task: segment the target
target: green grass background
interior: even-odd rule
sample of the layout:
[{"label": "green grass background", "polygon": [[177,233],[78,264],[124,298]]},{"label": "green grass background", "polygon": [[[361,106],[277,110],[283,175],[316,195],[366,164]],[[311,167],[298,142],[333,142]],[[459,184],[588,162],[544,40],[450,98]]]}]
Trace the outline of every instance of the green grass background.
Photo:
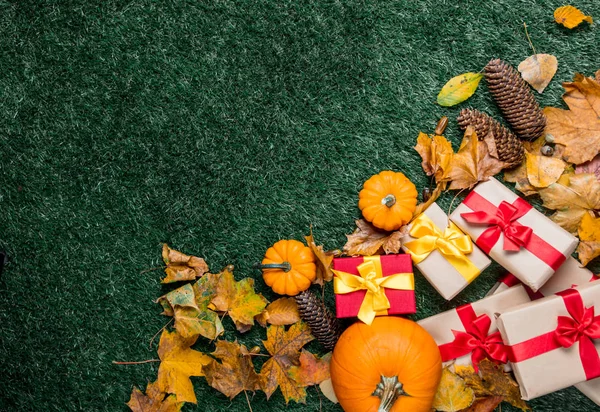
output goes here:
[{"label": "green grass background", "polygon": [[[429,184],[413,146],[419,130],[432,133],[438,118],[445,114],[452,120],[446,134],[457,148],[461,135],[454,120],[460,108],[473,107],[499,116],[484,83],[469,102],[447,109],[434,104],[438,91],[449,78],[467,71],[479,71],[491,58],[500,57],[515,65],[532,54],[522,26],[526,22],[537,51],[557,55],[560,66],[555,78],[539,100],[542,105],[563,106],[561,82],[570,80],[576,71],[591,76],[600,66],[599,37],[596,24],[569,31],[553,23],[552,12],[563,2],[523,0],[463,1],[442,0],[246,1],[223,0],[133,1],[0,0],[0,245],[11,257],[0,282],[0,411],[124,411],[133,386],[143,387],[156,377],[157,365],[115,366],[113,360],[142,360],[157,357],[148,341],[166,322],[154,300],[170,289],[160,285],[161,271],[141,272],[160,265],[161,243],[205,258],[214,271],[233,263],[237,280],[249,276],[257,278],[257,290],[274,299],[252,266],[272,243],[281,238],[301,239],[313,224],[316,239],[330,249],[341,248],[359,215],[356,196],[366,178],[386,168],[405,172],[421,190]],[[417,280],[418,319],[482,297],[502,271],[496,264],[453,301],[447,304],[420,275]],[[247,411],[243,394],[231,401],[208,386],[203,378],[193,378],[199,405],[186,405],[183,411]],[[530,402],[535,411],[594,410],[596,406],[572,388]],[[341,411],[311,388],[305,405],[290,403],[287,410]],[[259,392],[251,400],[254,411],[285,411],[287,407],[279,391],[269,401]],[[226,337],[253,346],[266,336],[260,327],[242,337],[226,319]],[[598,2],[579,0],[574,5],[600,18]],[[454,193],[446,193],[438,203],[447,208]],[[208,352],[213,348],[202,341],[197,347]],[[331,303],[331,285],[325,290]]]}]

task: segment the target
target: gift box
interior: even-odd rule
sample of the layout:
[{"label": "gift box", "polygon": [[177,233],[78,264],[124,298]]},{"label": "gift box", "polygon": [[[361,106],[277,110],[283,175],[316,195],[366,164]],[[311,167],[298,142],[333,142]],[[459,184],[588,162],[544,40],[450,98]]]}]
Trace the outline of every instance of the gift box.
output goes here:
[{"label": "gift box", "polygon": [[414,290],[414,278],[411,257],[405,254],[395,254],[391,255],[341,258],[334,258],[333,262],[334,282],[334,288],[336,303],[336,314],[337,318],[356,317],[369,325],[376,316],[392,314],[414,314],[416,310],[416,302]]},{"label": "gift box", "polygon": [[455,360],[456,365],[472,365],[476,368],[478,362],[484,358],[488,358],[498,363],[506,363],[508,359],[508,354],[496,327],[496,314],[500,313],[513,307],[530,301],[525,290],[522,286],[518,286],[475,302],[429,317],[417,322],[429,332],[439,346],[442,358],[445,363]]},{"label": "gift box", "polygon": [[434,202],[411,223],[408,229],[408,235],[402,238],[403,250],[411,255],[415,265],[432,286],[447,300],[453,299],[456,295],[470,284],[492,261],[474,244],[469,236],[464,234],[457,226],[448,220],[448,215]]},{"label": "gift box", "polygon": [[536,210],[532,206],[494,178],[478,184],[449,217],[462,230],[469,235],[482,250],[535,292],[545,283],[573,252],[578,242],[576,238]]},{"label": "gift box", "polygon": [[[600,377],[600,281],[595,281],[514,308],[501,314],[497,321],[503,340],[509,348],[509,359],[520,387],[522,398],[528,400],[562,389],[575,384]],[[500,296],[507,292],[503,292],[495,296]]]}]

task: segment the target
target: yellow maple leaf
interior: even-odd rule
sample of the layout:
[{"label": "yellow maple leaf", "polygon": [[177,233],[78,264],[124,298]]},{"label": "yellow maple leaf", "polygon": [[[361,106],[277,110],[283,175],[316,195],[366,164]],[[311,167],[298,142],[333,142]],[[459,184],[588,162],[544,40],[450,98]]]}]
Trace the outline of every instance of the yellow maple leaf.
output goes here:
[{"label": "yellow maple leaf", "polygon": [[592,260],[598,256],[600,256],[600,218],[594,218],[591,214],[587,213],[582,218],[578,233],[580,240],[577,251],[581,263],[585,266]]},{"label": "yellow maple leaf", "polygon": [[572,29],[580,24],[585,21],[591,24],[593,21],[592,17],[586,15],[578,9],[573,6],[569,5],[565,5],[555,9],[554,14],[554,18],[557,23],[562,25],[567,28]]},{"label": "yellow maple leaf", "polygon": [[558,67],[558,62],[555,56],[547,54],[535,54],[526,59],[519,64],[518,69],[523,79],[533,87],[538,93],[542,93],[554,76]]},{"label": "yellow maple leaf", "polygon": [[466,100],[474,94],[483,76],[483,73],[475,73],[469,72],[454,77],[445,84],[437,96],[437,103],[442,106],[453,106]]},{"label": "yellow maple leaf", "polygon": [[562,157],[569,163],[580,164],[593,159],[600,151],[600,84],[594,80],[580,75],[576,75],[573,82],[566,82],[562,84],[566,91],[563,98],[570,110],[565,110],[552,107],[543,108],[547,119],[546,133],[553,137],[554,142],[566,146]]},{"label": "yellow maple leaf", "polygon": [[209,270],[208,266],[204,260],[204,259],[184,254],[176,250],[172,249],[167,245],[163,244],[162,254],[163,260],[167,266],[165,272],[167,276],[161,280],[161,283],[171,283],[181,281],[193,280],[201,276]]},{"label": "yellow maple leaf", "polygon": [[175,395],[168,395],[160,390],[156,382],[152,382],[147,384],[146,395],[134,386],[130,399],[127,403],[132,412],[179,412],[184,404],[184,402],[177,402]]},{"label": "yellow maple leaf", "polygon": [[267,323],[274,325],[291,325],[301,320],[300,317],[297,304],[295,298],[291,297],[282,297],[269,304],[262,313],[256,316],[255,319],[261,326],[265,327]]},{"label": "yellow maple leaf", "polygon": [[538,192],[543,200],[543,206],[550,209],[558,211],[551,216],[552,220],[571,233],[576,234],[583,216],[591,211],[600,209],[600,183],[593,174],[573,174],[562,176],[563,182],[559,181]]},{"label": "yellow maple leaf", "polygon": [[208,365],[211,361],[210,357],[198,351],[191,349],[191,347],[196,341],[198,337],[185,338],[175,331],[171,332],[164,330],[161,336],[158,349],[158,354],[161,361],[158,372],[157,384],[160,391],[166,393],[175,395],[177,402],[185,402],[196,403],[197,400],[192,383],[190,379],[191,376],[203,376],[202,370],[203,366]]},{"label": "yellow maple leaf", "polygon": [[438,411],[449,412],[457,412],[470,406],[476,398],[472,389],[466,386],[465,381],[446,367],[442,370],[442,377],[433,401],[433,408]]}]

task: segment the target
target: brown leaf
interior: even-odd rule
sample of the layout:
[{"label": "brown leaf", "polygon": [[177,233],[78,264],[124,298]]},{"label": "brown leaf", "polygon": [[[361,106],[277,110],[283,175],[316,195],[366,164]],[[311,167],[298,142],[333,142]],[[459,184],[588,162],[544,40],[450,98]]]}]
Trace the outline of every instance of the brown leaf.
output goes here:
[{"label": "brown leaf", "polygon": [[580,242],[577,250],[580,261],[585,266],[592,260],[598,256],[600,256],[600,218],[595,218],[587,212],[583,217],[578,232]]},{"label": "brown leaf", "polygon": [[564,182],[568,177],[568,184],[564,184],[560,181],[551,185],[548,187],[539,191],[539,193],[543,201],[543,206],[549,209],[558,211],[550,217],[552,220],[571,233],[576,234],[580,224],[581,220],[585,214],[596,209],[600,209],[600,183],[593,174],[573,174],[560,177]]},{"label": "brown leaf", "polygon": [[547,119],[546,133],[552,135],[555,142],[566,146],[562,157],[569,163],[579,164],[592,160],[600,151],[600,84],[592,79],[576,74],[574,81],[562,83],[566,91],[563,98],[570,110],[566,110],[550,107],[543,109]]},{"label": "brown leaf", "polygon": [[348,239],[347,243],[343,247],[344,253],[351,255],[362,255],[366,256],[378,254],[382,251],[387,254],[394,253],[398,253],[401,247],[401,238],[406,234],[406,226],[403,226],[400,230],[392,232],[387,232],[376,229],[373,225],[361,219],[356,221],[357,228],[351,235],[346,235]]},{"label": "brown leaf", "polygon": [[496,408],[503,400],[503,396],[492,396],[476,400],[470,407],[461,411],[462,412],[493,412]]},{"label": "brown leaf", "polygon": [[261,326],[266,327],[267,323],[274,325],[291,325],[301,320],[299,315],[298,308],[296,301],[293,297],[282,297],[269,304],[262,313],[256,316],[255,319]]},{"label": "brown leaf", "polygon": [[523,79],[533,87],[538,93],[542,93],[556,73],[558,66],[558,62],[555,56],[547,54],[535,54],[526,59],[519,64],[518,69]]},{"label": "brown leaf", "polygon": [[446,367],[442,370],[442,377],[433,401],[433,408],[438,411],[449,412],[456,412],[468,407],[472,404],[475,398],[473,390],[465,385],[465,381]]},{"label": "brown leaf", "polygon": [[287,332],[284,326],[270,326],[267,330],[267,340],[263,342],[265,348],[273,356],[263,364],[260,374],[261,387],[268,400],[279,386],[287,403],[291,400],[304,403],[306,395],[305,389],[288,376],[288,372],[291,367],[298,364],[300,355],[299,351],[304,345],[314,339],[310,332],[309,326],[302,322],[292,325]]},{"label": "brown leaf", "polygon": [[417,145],[413,148],[422,156],[422,167],[428,176],[434,175],[437,183],[443,181],[447,176],[454,153],[450,142],[449,142],[442,136],[435,135],[430,137],[424,133],[420,132],[417,141]]},{"label": "brown leaf", "polygon": [[473,128],[470,125],[466,130],[459,150],[453,157],[450,170],[448,174],[448,178],[451,182],[449,188],[453,190],[458,189],[473,188],[478,182],[488,180],[490,177],[498,173],[508,165],[491,156],[487,144],[483,141],[479,141]]},{"label": "brown leaf", "polygon": [[260,389],[259,377],[255,370],[250,353],[245,346],[238,343],[221,340],[216,342],[216,349],[211,355],[222,361],[220,363],[213,359],[208,365],[204,366],[203,370],[207,381],[211,386],[232,399],[242,391],[254,391]]},{"label": "brown leaf", "polygon": [[595,157],[591,161],[578,165],[575,169],[575,173],[578,174],[587,173],[591,173],[595,175],[596,179],[600,181],[600,154]]},{"label": "brown leaf", "polygon": [[331,269],[332,263],[334,256],[332,252],[326,252],[323,250],[323,246],[316,246],[311,226],[310,235],[304,237],[308,246],[316,257],[316,277],[313,283],[321,285],[325,282],[330,282],[333,278],[333,273]]},{"label": "brown leaf", "polygon": [[171,248],[167,245],[163,243],[162,257],[166,266],[165,272],[167,276],[160,281],[163,283],[171,283],[181,281],[186,281],[193,280],[201,276],[209,270],[208,266],[204,260],[204,259],[184,254]]},{"label": "brown leaf", "polygon": [[292,366],[288,372],[288,376],[300,386],[310,386],[319,384],[325,380],[330,378],[329,370],[330,354],[324,356],[320,359],[311,353],[303,349],[299,357],[300,366]]},{"label": "brown leaf", "polygon": [[152,382],[147,384],[146,394],[142,393],[139,389],[134,387],[129,402],[126,403],[133,412],[179,412],[184,404],[184,402],[177,402],[175,395],[168,395],[160,390],[156,382]]}]

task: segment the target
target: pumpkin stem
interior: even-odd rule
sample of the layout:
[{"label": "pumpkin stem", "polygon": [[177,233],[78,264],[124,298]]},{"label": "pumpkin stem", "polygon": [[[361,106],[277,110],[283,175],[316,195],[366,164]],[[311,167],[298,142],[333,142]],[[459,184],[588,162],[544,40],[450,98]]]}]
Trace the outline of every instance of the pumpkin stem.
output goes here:
[{"label": "pumpkin stem", "polygon": [[261,270],[268,269],[280,269],[284,271],[285,272],[289,272],[292,268],[291,264],[289,262],[285,261],[281,263],[264,264],[258,263],[254,265],[254,267]]},{"label": "pumpkin stem", "polygon": [[372,395],[380,398],[381,402],[377,412],[389,412],[398,397],[406,394],[402,389],[403,384],[399,382],[397,376],[387,377],[382,375],[381,379]]},{"label": "pumpkin stem", "polygon": [[396,199],[394,195],[392,194],[388,194],[388,195],[384,197],[380,202],[389,208],[390,208],[396,203]]}]

